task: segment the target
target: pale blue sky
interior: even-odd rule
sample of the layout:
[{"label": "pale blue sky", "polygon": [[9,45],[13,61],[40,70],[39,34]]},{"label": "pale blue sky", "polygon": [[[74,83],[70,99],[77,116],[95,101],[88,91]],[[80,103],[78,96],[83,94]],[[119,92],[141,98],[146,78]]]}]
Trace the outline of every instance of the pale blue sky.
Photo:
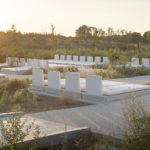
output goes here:
[{"label": "pale blue sky", "polygon": [[60,33],[64,35],[74,35],[77,28],[81,25],[85,24],[90,26],[94,26],[100,28],[106,29],[111,26],[115,29],[125,29],[139,32],[143,33],[148,30],[150,30],[150,0],[0,0],[0,30],[5,30],[10,29],[11,24],[16,24],[16,28],[24,32],[50,32],[50,24],[54,24],[57,34]]}]

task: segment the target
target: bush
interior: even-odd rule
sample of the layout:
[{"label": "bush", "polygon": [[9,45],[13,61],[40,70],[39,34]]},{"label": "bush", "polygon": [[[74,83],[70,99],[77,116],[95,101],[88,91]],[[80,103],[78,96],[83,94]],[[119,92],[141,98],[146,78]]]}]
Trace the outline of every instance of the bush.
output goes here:
[{"label": "bush", "polygon": [[23,93],[20,91],[16,91],[12,97],[10,95],[9,99],[11,103],[21,103],[23,98]]},{"label": "bush", "polygon": [[53,71],[58,71],[62,73],[71,72],[78,72],[79,71],[77,67],[57,67],[50,69]]},{"label": "bush", "polygon": [[22,80],[12,79],[10,80],[5,81],[1,83],[0,84],[0,88],[4,88],[8,91],[15,91],[21,89],[29,87],[28,86],[28,80]]},{"label": "bush", "polygon": [[124,139],[125,139],[122,145],[122,146],[121,150],[146,150],[150,149],[150,113],[149,109],[144,106],[142,102],[143,101],[135,101],[136,97],[133,97],[132,101],[128,103],[127,104],[124,109],[124,117],[127,123],[127,125],[125,129]]},{"label": "bush", "polygon": [[150,75],[150,70],[146,68],[142,67],[138,68],[128,67],[122,66],[124,67],[107,66],[109,67],[105,70],[101,69],[95,71],[95,74],[98,75],[102,76],[103,79],[107,79],[120,78],[130,77],[135,76],[146,75]]}]

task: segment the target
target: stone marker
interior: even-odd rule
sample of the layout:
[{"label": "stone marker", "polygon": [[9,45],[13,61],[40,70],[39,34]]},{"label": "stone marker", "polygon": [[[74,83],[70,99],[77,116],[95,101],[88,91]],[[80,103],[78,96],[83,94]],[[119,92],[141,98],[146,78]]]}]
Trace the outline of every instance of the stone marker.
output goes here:
[{"label": "stone marker", "polygon": [[21,66],[25,66],[26,65],[26,61],[25,58],[20,58],[20,64]]},{"label": "stone marker", "polygon": [[87,62],[93,62],[93,56],[87,56]]},{"label": "stone marker", "polygon": [[66,90],[72,92],[80,92],[80,74],[78,73],[73,72],[71,73],[67,72],[69,73],[66,73]]},{"label": "stone marker", "polygon": [[142,58],[142,65],[145,67],[150,67],[150,59],[148,58]]},{"label": "stone marker", "polygon": [[95,58],[95,62],[96,64],[100,64],[101,62],[101,57],[96,56]]},{"label": "stone marker", "polygon": [[60,83],[60,72],[53,71],[49,71],[48,74],[48,87],[52,89],[60,89],[61,88]]},{"label": "stone marker", "polygon": [[40,67],[40,63],[39,59],[33,59],[33,67],[36,68]]},{"label": "stone marker", "polygon": [[54,60],[59,60],[59,55],[57,54],[55,55],[54,56]]},{"label": "stone marker", "polygon": [[47,69],[48,69],[48,60],[39,60],[40,62],[40,68]]},{"label": "stone marker", "polygon": [[71,55],[67,55],[67,61],[72,61],[72,56]]},{"label": "stone marker", "polygon": [[103,57],[103,64],[109,64],[109,58],[107,57]]},{"label": "stone marker", "polygon": [[73,60],[74,62],[78,62],[78,56],[73,56]]},{"label": "stone marker", "polygon": [[65,59],[65,55],[61,55],[60,57],[61,58],[59,59],[64,61]]},{"label": "stone marker", "polygon": [[131,66],[134,67],[138,67],[139,65],[139,58],[131,58]]},{"label": "stone marker", "polygon": [[32,85],[39,86],[44,86],[44,77],[43,70],[39,69],[33,69],[32,72]]},{"label": "stone marker", "polygon": [[80,56],[80,62],[85,62],[85,56]]},{"label": "stone marker", "polygon": [[28,58],[27,61],[27,66],[32,66],[32,59]]},{"label": "stone marker", "polygon": [[103,90],[102,85],[102,77],[94,75],[88,75],[86,78],[86,93],[90,95],[97,96],[102,96],[103,95],[102,92],[102,88]]}]

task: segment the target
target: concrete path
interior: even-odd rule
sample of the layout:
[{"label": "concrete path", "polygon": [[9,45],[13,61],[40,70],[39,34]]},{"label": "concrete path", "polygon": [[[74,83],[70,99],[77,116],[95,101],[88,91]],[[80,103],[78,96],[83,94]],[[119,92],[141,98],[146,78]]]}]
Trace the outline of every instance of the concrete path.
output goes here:
[{"label": "concrete path", "polygon": [[[101,102],[98,103],[93,105],[75,108],[58,110],[44,112],[31,114],[28,115],[37,118],[41,118],[48,121],[52,121],[65,124],[66,126],[69,125],[76,127],[81,127],[86,126],[90,128],[91,128],[92,131],[95,132],[106,135],[110,134],[117,138],[122,138],[123,130],[124,132],[124,127],[126,123],[124,119],[122,110],[125,106],[124,102],[128,100],[121,101]],[[142,99],[147,106],[150,106],[150,93],[149,95],[145,95],[137,98],[137,100]]]},{"label": "concrete path", "polygon": [[144,76],[138,76],[127,78],[111,79],[111,81],[123,82],[130,83],[142,84],[149,85],[150,85],[150,75],[146,75]]}]

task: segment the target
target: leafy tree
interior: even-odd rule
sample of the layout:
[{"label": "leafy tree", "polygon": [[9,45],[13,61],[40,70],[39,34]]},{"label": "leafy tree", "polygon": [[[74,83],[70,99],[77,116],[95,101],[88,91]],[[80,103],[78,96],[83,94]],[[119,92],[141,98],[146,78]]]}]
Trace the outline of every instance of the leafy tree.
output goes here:
[{"label": "leafy tree", "polygon": [[150,149],[150,113],[148,109],[149,108],[146,108],[142,102],[143,101],[136,101],[136,96],[133,96],[132,102],[131,100],[126,106],[125,106],[123,110],[125,119],[127,121],[127,125],[125,129],[124,139],[125,139],[122,146],[121,150],[146,150]]},{"label": "leafy tree", "polygon": [[145,41],[148,42],[150,42],[150,31],[146,31],[148,32],[145,32],[143,36]]},{"label": "leafy tree", "polygon": [[82,39],[86,40],[92,37],[91,30],[91,28],[85,25],[83,25],[79,27],[76,31],[76,37],[80,38],[78,39]]},{"label": "leafy tree", "polygon": [[140,48],[141,34],[136,32],[133,32],[132,35],[132,41],[136,43],[137,43],[137,48]]}]

